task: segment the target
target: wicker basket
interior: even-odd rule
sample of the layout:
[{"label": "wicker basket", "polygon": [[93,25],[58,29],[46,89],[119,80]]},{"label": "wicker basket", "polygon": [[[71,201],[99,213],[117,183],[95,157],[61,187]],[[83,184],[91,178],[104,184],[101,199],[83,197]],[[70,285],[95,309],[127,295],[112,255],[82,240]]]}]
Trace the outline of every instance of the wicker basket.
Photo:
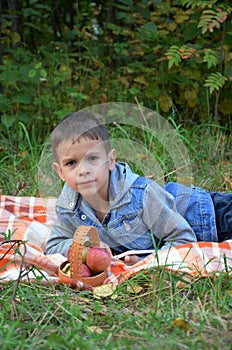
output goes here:
[{"label": "wicker basket", "polygon": [[[91,226],[81,226],[77,228],[74,234],[73,241],[72,241],[70,257],[70,262],[66,261],[61,264],[59,270],[59,277],[62,282],[70,284],[73,280],[75,281],[79,281],[83,282],[87,286],[91,286],[95,287],[103,284],[103,283],[107,276],[107,270],[106,270],[99,274],[94,276],[88,277],[82,277],[82,250],[87,234],[89,238],[88,246],[100,246],[100,241],[98,233],[95,227]],[[63,270],[66,264],[70,263],[70,276],[64,273]]]}]

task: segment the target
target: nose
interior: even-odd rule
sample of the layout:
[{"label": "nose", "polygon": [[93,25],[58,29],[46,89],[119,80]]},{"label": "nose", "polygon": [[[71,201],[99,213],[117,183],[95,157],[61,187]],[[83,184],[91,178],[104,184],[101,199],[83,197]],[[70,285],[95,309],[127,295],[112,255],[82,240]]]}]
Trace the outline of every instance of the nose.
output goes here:
[{"label": "nose", "polygon": [[89,172],[89,168],[87,162],[83,161],[81,161],[78,166],[77,170],[77,174],[78,176],[82,176],[88,174],[89,174],[90,170]]}]

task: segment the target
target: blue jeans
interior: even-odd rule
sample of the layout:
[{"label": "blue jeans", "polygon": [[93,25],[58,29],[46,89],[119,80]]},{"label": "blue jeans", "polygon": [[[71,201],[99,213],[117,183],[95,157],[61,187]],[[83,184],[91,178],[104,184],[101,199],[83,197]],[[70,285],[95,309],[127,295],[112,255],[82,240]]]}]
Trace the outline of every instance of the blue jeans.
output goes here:
[{"label": "blue jeans", "polygon": [[224,241],[228,239],[232,239],[232,193],[210,192],[209,192],[214,204],[216,221],[218,240],[220,242]]}]

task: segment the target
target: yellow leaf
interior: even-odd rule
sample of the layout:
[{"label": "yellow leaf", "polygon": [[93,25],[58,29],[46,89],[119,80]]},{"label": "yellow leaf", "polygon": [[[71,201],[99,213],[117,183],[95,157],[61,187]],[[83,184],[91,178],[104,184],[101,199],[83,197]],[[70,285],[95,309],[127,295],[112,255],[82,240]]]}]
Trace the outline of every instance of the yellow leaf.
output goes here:
[{"label": "yellow leaf", "polygon": [[79,297],[78,300],[78,304],[84,304],[84,305],[88,304],[92,304],[92,300],[89,299],[85,297]]},{"label": "yellow leaf", "polygon": [[143,76],[139,76],[136,78],[134,78],[134,81],[144,85],[148,85],[147,81],[145,80]]},{"label": "yellow leaf", "polygon": [[232,179],[228,176],[226,176],[225,179],[225,181],[229,188],[232,189]]},{"label": "yellow leaf", "polygon": [[114,298],[116,296],[112,296],[116,289],[116,286],[115,286],[111,284],[105,284],[100,286],[94,287],[93,291],[93,295],[98,298],[102,298],[111,296],[111,298]]},{"label": "yellow leaf", "polygon": [[134,45],[133,49],[134,49],[132,53],[132,55],[134,55],[143,56],[144,54],[144,49],[141,45],[137,44],[138,45]]},{"label": "yellow leaf", "polygon": [[127,77],[121,76],[120,78],[119,76],[117,80],[126,87],[129,87],[129,81]]},{"label": "yellow leaf", "polygon": [[99,79],[97,77],[93,77],[91,80],[91,82],[90,82],[92,90],[96,90],[99,89]]},{"label": "yellow leaf", "polygon": [[188,16],[180,15],[176,16],[174,16],[176,23],[180,24],[183,23],[188,20]]},{"label": "yellow leaf", "polygon": [[136,56],[144,56],[144,51],[143,50],[137,51],[137,50],[131,53],[133,54],[131,55]]},{"label": "yellow leaf", "polygon": [[160,32],[159,33],[161,37],[163,36],[167,36],[171,34],[170,33],[168,30],[162,29],[158,31]]},{"label": "yellow leaf", "polygon": [[186,100],[189,107],[195,107],[198,101],[198,93],[199,89],[197,87],[195,88],[186,90],[184,93],[185,100]]},{"label": "yellow leaf", "polygon": [[27,151],[22,151],[21,153],[17,153],[17,156],[20,157],[25,157],[27,155]]},{"label": "yellow leaf", "polygon": [[172,101],[170,97],[169,96],[161,95],[158,98],[158,100],[160,109],[164,112],[168,112],[172,106]]},{"label": "yellow leaf", "polygon": [[100,59],[94,58],[93,57],[93,61],[96,67],[97,66],[99,68],[103,67],[105,65],[101,62],[103,61],[98,60]]},{"label": "yellow leaf", "polygon": [[127,285],[127,292],[130,294],[139,294],[143,289],[143,287],[139,285],[135,284],[136,285]]},{"label": "yellow leaf", "polygon": [[113,42],[113,38],[109,35],[107,36],[105,36],[104,40],[109,43],[112,43]]},{"label": "yellow leaf", "polygon": [[186,22],[189,18],[189,14],[181,9],[180,9],[175,12],[177,13],[174,17],[174,18],[176,22],[176,23],[180,24]]},{"label": "yellow leaf", "polygon": [[178,25],[174,22],[173,22],[169,24],[168,25],[168,29],[172,32],[176,30],[177,26]]},{"label": "yellow leaf", "polygon": [[172,323],[172,329],[178,328],[182,330],[186,333],[188,332],[190,328],[190,324],[186,321],[178,317],[178,318],[175,319]]},{"label": "yellow leaf", "polygon": [[99,327],[95,326],[89,326],[88,329],[90,332],[91,333],[95,333],[100,334],[104,331]]},{"label": "yellow leaf", "polygon": [[20,42],[21,41],[21,37],[20,37],[19,33],[15,32],[12,34],[12,41],[13,45],[14,45]]}]

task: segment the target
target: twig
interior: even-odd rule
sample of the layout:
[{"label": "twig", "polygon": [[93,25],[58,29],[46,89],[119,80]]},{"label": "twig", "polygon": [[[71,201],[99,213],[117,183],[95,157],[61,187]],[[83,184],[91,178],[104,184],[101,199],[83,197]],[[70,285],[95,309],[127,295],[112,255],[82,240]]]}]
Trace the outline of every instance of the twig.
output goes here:
[{"label": "twig", "polygon": [[174,173],[175,173],[180,170],[186,167],[187,166],[189,165],[187,164],[184,165],[168,173],[163,175],[163,176],[159,178],[155,178],[155,175],[147,175],[146,177],[151,179],[155,179],[156,181],[160,180],[164,177],[166,177],[173,174]]}]

